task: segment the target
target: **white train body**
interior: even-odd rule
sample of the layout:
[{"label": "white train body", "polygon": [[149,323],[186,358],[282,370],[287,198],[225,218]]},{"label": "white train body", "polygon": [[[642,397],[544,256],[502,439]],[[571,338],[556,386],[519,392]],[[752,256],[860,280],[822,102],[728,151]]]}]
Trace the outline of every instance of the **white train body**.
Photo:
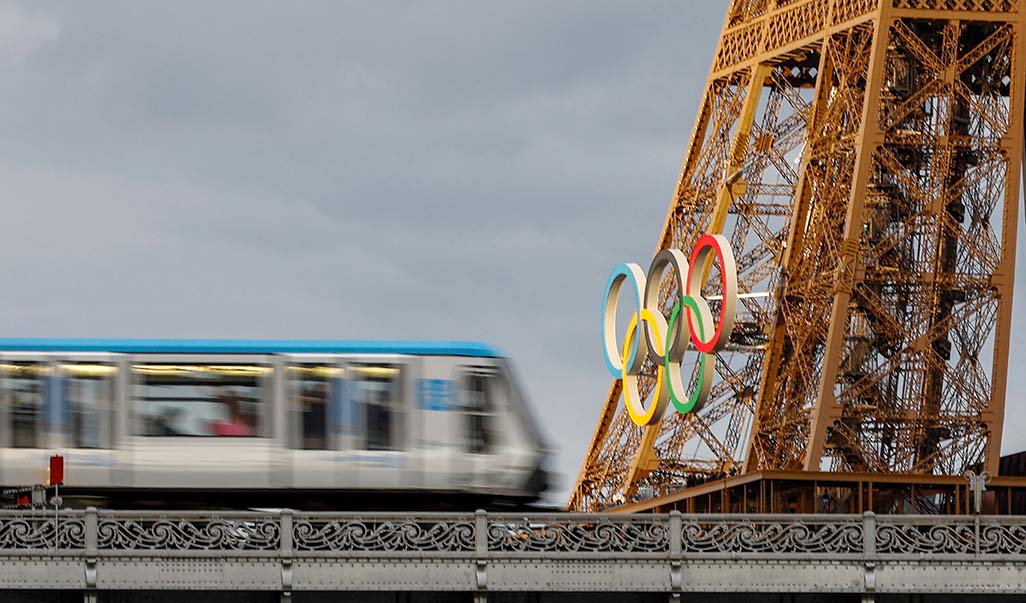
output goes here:
[{"label": "white train body", "polygon": [[531,501],[545,488],[543,443],[506,361],[486,345],[443,342],[344,342],[169,340],[0,340],[0,393],[0,487],[45,483],[49,456],[65,456],[64,492],[87,500],[94,496],[104,504],[145,501],[168,504],[182,501],[259,507],[321,501],[325,506],[431,506],[431,502],[457,499]]}]

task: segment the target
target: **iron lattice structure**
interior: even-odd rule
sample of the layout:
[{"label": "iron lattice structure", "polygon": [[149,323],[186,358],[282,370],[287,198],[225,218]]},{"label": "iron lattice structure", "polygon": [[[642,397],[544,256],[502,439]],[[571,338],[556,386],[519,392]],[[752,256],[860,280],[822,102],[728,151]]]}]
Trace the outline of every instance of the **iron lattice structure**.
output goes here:
[{"label": "iron lattice structure", "polygon": [[[667,413],[661,423],[643,429],[634,425],[622,406],[619,380],[612,385],[568,507],[583,511],[603,510],[655,497],[712,479],[761,470],[850,471],[953,476],[981,466],[997,474],[1005,399],[1023,127],[1025,0],[732,0],[678,183],[658,246],[689,250],[704,232],[723,232],[737,255],[740,302],[732,343],[717,359],[717,379],[708,403],[698,414]],[[718,279],[712,278],[704,293],[714,298]],[[673,293],[666,278],[663,300]]]}]

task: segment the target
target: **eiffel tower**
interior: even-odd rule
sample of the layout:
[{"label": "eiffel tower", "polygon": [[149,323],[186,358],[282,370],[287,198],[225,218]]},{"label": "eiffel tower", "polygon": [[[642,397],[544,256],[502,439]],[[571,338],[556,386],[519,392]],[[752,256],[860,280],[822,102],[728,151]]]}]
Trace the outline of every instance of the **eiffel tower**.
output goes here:
[{"label": "eiffel tower", "polygon": [[[710,484],[768,474],[821,479],[866,474],[924,483],[958,479],[968,470],[998,472],[1006,389],[1024,116],[1026,0],[731,0],[677,185],[657,247],[689,251],[703,233],[723,233],[737,258],[739,300],[736,325],[726,348],[717,354],[715,379],[707,404],[694,414],[669,413],[649,427],[637,427],[624,410],[620,380],[613,381],[568,507],[580,511],[656,509]],[[652,393],[654,366],[640,379],[642,395]],[[716,300],[719,278],[710,278],[702,295]],[[661,302],[677,291],[668,278],[661,286]],[[684,381],[694,379],[694,362],[684,363]]]}]

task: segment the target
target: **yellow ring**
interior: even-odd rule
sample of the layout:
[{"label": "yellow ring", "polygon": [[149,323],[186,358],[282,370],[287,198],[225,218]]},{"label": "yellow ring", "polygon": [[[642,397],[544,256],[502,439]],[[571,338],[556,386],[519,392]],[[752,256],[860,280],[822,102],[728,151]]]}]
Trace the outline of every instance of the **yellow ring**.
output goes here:
[{"label": "yellow ring", "polygon": [[[663,388],[664,368],[660,365],[657,369],[656,384],[651,403],[647,410],[642,406],[637,386],[638,377],[629,373],[627,369],[627,359],[631,350],[630,344],[638,326],[639,313],[633,314],[626,333],[621,354],[622,366],[621,376],[626,409],[634,423],[640,426],[645,426],[655,423],[660,419],[666,405],[664,398],[666,398]],[[657,324],[651,309],[641,308],[640,313],[641,322],[646,322],[653,326]],[[656,349],[662,349],[662,335],[657,328],[653,330]]]}]

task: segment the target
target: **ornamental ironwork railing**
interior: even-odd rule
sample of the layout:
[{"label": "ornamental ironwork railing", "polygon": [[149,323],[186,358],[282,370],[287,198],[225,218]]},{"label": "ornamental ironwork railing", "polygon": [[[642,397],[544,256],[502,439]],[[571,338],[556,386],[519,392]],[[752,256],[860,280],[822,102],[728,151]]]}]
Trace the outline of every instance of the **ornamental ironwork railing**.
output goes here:
[{"label": "ornamental ironwork railing", "polygon": [[44,555],[101,557],[105,556],[336,557],[504,557],[563,556],[570,557],[619,556],[634,558],[763,558],[868,559],[934,558],[987,559],[1020,558],[1026,562],[1026,517],[984,516],[771,515],[593,514],[392,513],[202,512],[106,511],[91,509],[83,511],[0,511],[0,556]]}]

